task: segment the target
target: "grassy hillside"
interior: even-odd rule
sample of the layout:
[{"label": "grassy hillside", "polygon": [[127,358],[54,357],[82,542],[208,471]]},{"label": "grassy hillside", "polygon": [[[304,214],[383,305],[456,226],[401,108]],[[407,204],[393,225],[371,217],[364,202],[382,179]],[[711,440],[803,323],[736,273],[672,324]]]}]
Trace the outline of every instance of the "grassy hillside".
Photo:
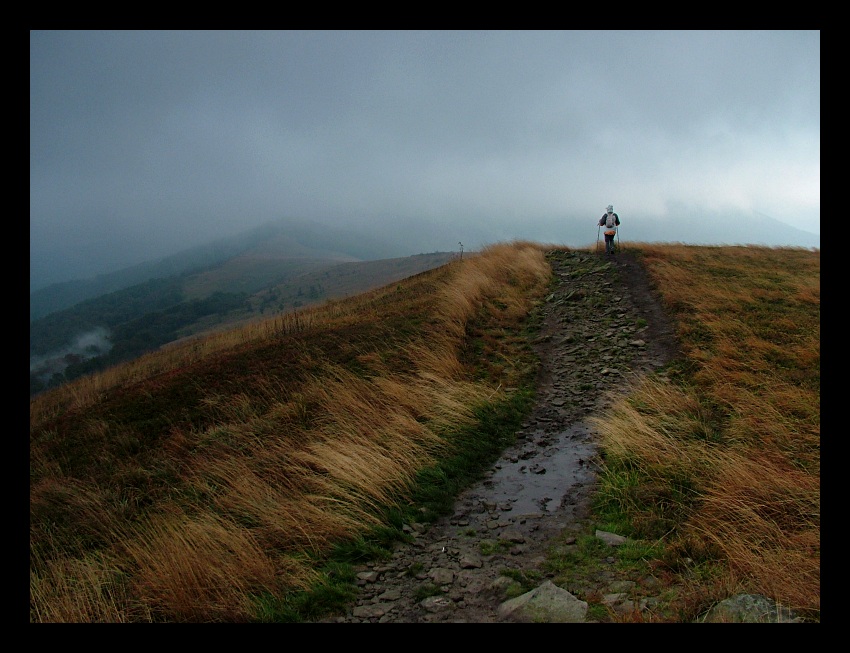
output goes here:
[{"label": "grassy hillside", "polygon": [[[408,248],[386,242],[382,234],[371,233],[367,230],[350,230],[339,225],[285,218],[271,222],[230,237],[215,240],[207,244],[186,249],[172,255],[87,279],[80,279],[39,287],[30,293],[30,323],[83,302],[157,279],[191,275],[221,267],[229,261],[240,258],[247,265],[239,276],[234,275],[230,278],[237,288],[216,287],[220,292],[254,292],[284,277],[276,272],[285,258],[306,266],[299,271],[309,271],[317,263],[322,266],[349,261],[376,261],[404,256]],[[190,298],[197,299],[197,295],[190,292]],[[253,280],[262,282],[255,286]]]},{"label": "grassy hillside", "polygon": [[[532,404],[536,363],[528,343],[535,330],[535,306],[546,297],[550,274],[543,245],[512,242],[364,293],[259,320],[172,346],[39,395],[30,405],[30,618],[31,622],[297,621],[323,613],[353,592],[351,561],[384,555],[394,541],[405,540],[404,523],[433,519],[449,508],[458,491],[499,456]],[[787,249],[634,245],[675,317],[686,357],[671,383],[648,377],[597,423],[606,457],[597,506],[599,525],[612,524],[641,543],[635,563],[660,568],[681,594],[682,620],[693,619],[709,602],[743,589],[763,593],[819,622],[819,251]]]},{"label": "grassy hillside", "polygon": [[272,235],[248,249],[198,271],[154,279],[84,301],[70,308],[52,313],[30,324],[31,395],[86,374],[133,359],[168,343],[213,329],[221,329],[258,316],[292,310],[327,300],[351,296],[444,264],[456,255],[449,253],[433,253],[394,259],[359,262],[348,256],[308,248],[285,236]]},{"label": "grassy hillside", "polygon": [[677,333],[684,352],[679,383],[670,384],[651,377],[597,423],[607,458],[597,508],[601,519],[626,525],[631,533],[654,544],[645,554],[655,569],[666,570],[690,588],[685,594],[695,614],[711,600],[720,600],[736,592],[761,593],[818,621],[820,612],[820,251],[790,248],[661,246],[639,246],[649,273],[678,323]]},{"label": "grassy hillside", "polygon": [[213,241],[207,245],[191,248],[157,261],[150,261],[88,279],[83,279],[53,284],[30,293],[30,323],[51,314],[65,310],[82,302],[156,280],[190,274],[217,266],[275,236],[279,230],[267,225],[244,233],[235,237]]}]

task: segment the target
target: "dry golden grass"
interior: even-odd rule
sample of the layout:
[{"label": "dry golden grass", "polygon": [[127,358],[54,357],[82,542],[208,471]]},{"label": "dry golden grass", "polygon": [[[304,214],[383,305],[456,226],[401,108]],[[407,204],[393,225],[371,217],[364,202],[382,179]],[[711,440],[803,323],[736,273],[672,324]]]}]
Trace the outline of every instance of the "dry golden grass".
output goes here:
[{"label": "dry golden grass", "polygon": [[31,563],[30,588],[31,622],[46,623],[129,623],[133,621],[150,621],[150,613],[142,614],[144,607],[136,606],[136,614],[132,613],[132,600],[122,579],[123,574],[118,568],[117,558],[102,552],[79,558],[60,556]]},{"label": "dry golden grass", "polygon": [[776,599],[784,605],[810,612],[820,612],[820,494],[819,477],[794,467],[780,455],[754,452],[721,451],[715,448],[705,458],[713,473],[701,497],[698,513],[685,528],[723,552],[730,564],[730,572],[745,579],[753,590]]},{"label": "dry golden grass", "polygon": [[[718,558],[726,565],[726,575],[711,582],[719,588],[736,588],[763,594],[819,620],[820,568],[820,372],[819,251],[777,248],[658,246],[637,246],[662,297],[676,319],[680,341],[689,362],[688,372],[678,384],[655,378],[642,380],[628,399],[618,402],[607,416],[593,420],[602,435],[602,447],[610,455],[606,472],[608,500],[631,514],[632,523],[663,523],[673,508],[664,502],[676,497],[675,535],[666,534],[671,550]],[[706,586],[696,581],[693,592],[706,593]],[[647,505],[646,497],[653,497],[658,505]]]},{"label": "dry golden grass", "polygon": [[[255,619],[257,595],[279,596],[310,586],[317,576],[312,563],[337,543],[376,525],[380,506],[403,503],[417,470],[452,451],[452,430],[474,422],[475,407],[507,398],[524,370],[515,353],[522,344],[518,326],[544,294],[551,274],[541,245],[520,242],[494,245],[480,253],[356,297],[254,322],[173,345],[129,363],[34,397],[30,414],[31,537],[30,614],[33,622],[248,621]],[[606,497],[631,519],[636,531],[665,543],[664,563],[688,557],[721,565],[722,575],[681,572],[695,606],[743,590],[761,593],[819,619],[820,508],[819,491],[819,251],[633,244],[675,320],[686,359],[679,373],[636,380],[632,393],[596,422],[607,458],[601,472]],[[470,361],[469,339],[475,322],[486,315],[488,331],[476,332],[488,360]],[[487,376],[473,376],[474,366],[486,366]]]},{"label": "dry golden grass", "polygon": [[[381,509],[403,501],[416,473],[452,448],[448,433],[474,420],[473,408],[503,395],[501,387],[470,379],[470,368],[459,360],[470,322],[495,301],[515,323],[523,319],[543,291],[550,272],[541,248],[530,243],[495,245],[480,254],[349,299],[245,324],[232,330],[174,344],[132,362],[40,395],[31,402],[31,514],[35,516],[31,537],[31,620],[36,621],[246,621],[256,617],[251,597],[266,593],[276,596],[307,587],[316,575],[307,561],[376,524]],[[115,606],[78,603],[76,613],[67,608],[75,591],[87,597],[116,596]],[[122,571],[104,581],[103,559]],[[68,525],[51,535],[57,519]]]},{"label": "dry golden grass", "polygon": [[242,527],[229,520],[206,511],[200,515],[168,514],[151,520],[139,535],[123,543],[122,556],[133,570],[136,600],[150,610],[156,620],[199,622],[245,622],[252,618],[252,596],[259,592],[279,593],[297,587],[307,588],[312,577],[311,571],[291,558],[272,558],[254,537],[251,530]]}]

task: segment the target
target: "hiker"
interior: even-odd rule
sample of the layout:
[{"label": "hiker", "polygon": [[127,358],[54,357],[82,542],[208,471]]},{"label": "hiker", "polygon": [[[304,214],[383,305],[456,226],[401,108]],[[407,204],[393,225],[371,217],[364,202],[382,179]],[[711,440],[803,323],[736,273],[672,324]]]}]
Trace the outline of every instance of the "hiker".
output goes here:
[{"label": "hiker", "polygon": [[598,225],[604,228],[605,247],[607,256],[615,254],[615,245],[614,241],[620,221],[618,214],[613,211],[613,205],[608,204],[606,212],[599,220]]}]

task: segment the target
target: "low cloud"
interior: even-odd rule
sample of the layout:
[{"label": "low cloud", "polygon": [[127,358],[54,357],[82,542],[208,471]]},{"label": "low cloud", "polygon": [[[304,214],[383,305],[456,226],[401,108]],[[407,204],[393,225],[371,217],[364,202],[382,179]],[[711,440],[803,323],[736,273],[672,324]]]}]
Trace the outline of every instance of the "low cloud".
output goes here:
[{"label": "low cloud", "polygon": [[63,374],[68,366],[109,353],[112,347],[110,332],[106,328],[100,327],[76,336],[72,344],[65,348],[43,355],[30,357],[30,374],[36,376],[41,382],[46,383],[56,374]]}]

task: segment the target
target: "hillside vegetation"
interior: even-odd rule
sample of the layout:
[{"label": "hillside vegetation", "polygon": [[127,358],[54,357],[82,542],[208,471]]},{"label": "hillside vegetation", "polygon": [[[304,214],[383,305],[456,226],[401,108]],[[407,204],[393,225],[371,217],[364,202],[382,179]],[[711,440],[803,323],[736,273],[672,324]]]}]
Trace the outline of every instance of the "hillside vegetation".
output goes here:
[{"label": "hillside vegetation", "polygon": [[441,252],[372,261],[353,261],[352,257],[304,247],[290,238],[278,235],[256,243],[244,244],[234,255],[233,248],[214,248],[219,257],[204,267],[155,278],[91,298],[30,321],[30,395],[35,394],[82,376],[131,360],[171,342],[215,329],[233,328],[239,322],[267,314],[289,311],[321,302],[355,295],[442,265],[457,255]]},{"label": "hillside vegetation", "polygon": [[[451,508],[452,498],[500,455],[533,402],[536,364],[528,342],[535,330],[535,307],[545,300],[551,274],[544,245],[522,242],[499,245],[366,293],[254,321],[229,330],[178,343],[38,395],[30,403],[30,621],[35,622],[202,622],[299,621],[314,618],[353,596],[352,562],[384,556],[412,521],[429,521]],[[648,377],[597,423],[604,455],[597,519],[643,542],[642,563],[655,566],[686,591],[682,621],[694,618],[708,601],[743,590],[763,593],[819,622],[819,251],[738,247],[635,246],[676,322],[685,355],[671,381]]]},{"label": "hillside vegetation", "polygon": [[[355,234],[339,227],[287,219],[281,219],[261,225],[230,237],[220,238],[206,244],[185,249],[171,255],[91,278],[57,283],[30,291],[30,322],[34,321],[49,314],[69,308],[81,302],[108,294],[155,279],[193,275],[197,273],[222,268],[229,261],[241,257],[258,259],[257,253],[267,259],[291,259],[310,265],[317,263],[327,266],[343,261],[378,260],[397,256],[378,240],[363,233]],[[242,283],[249,284],[261,277],[257,269],[250,265],[243,269]],[[280,270],[273,265],[265,267],[271,274],[270,282],[280,278]]]},{"label": "hillside vegetation", "polygon": [[820,613],[820,251],[791,248],[676,246],[639,245],[645,265],[675,319],[684,357],[676,385],[647,378],[626,401],[619,402],[609,414],[595,420],[606,457],[598,513],[628,524],[629,533],[654,542],[653,565],[674,573],[690,584],[694,604],[727,597],[737,591],[760,593],[817,621]]}]

